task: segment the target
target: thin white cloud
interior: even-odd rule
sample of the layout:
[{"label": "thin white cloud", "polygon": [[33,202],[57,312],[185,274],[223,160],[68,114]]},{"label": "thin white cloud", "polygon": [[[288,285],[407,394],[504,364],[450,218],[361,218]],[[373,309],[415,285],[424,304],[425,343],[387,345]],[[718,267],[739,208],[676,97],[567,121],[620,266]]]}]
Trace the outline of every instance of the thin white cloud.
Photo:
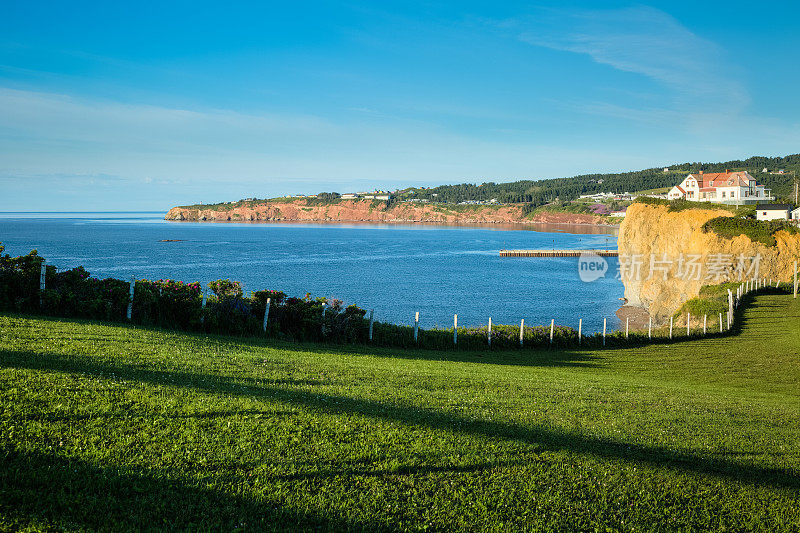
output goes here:
[{"label": "thin white cloud", "polygon": [[[227,110],[183,109],[123,103],[57,94],[0,88],[0,178],[26,180],[38,176],[128,176],[143,182],[142,178],[188,180],[194,183],[256,183],[265,188],[276,183],[316,183],[329,179],[334,183],[352,183],[358,180],[396,180],[399,186],[410,181],[436,183],[458,180],[556,176],[596,168],[639,166],[641,158],[609,153],[600,147],[568,147],[534,142],[523,136],[515,141],[457,134],[431,123],[387,119],[379,120],[351,118],[336,121],[316,116],[239,113]],[[578,166],[565,167],[563,161],[580,162]]]},{"label": "thin white cloud", "polygon": [[538,46],[588,55],[595,61],[619,70],[643,75],[674,91],[675,103],[681,107],[692,108],[707,108],[711,106],[717,110],[732,113],[740,112],[750,101],[747,91],[734,74],[734,70],[728,63],[723,49],[713,42],[691,31],[669,14],[651,7],[638,6],[629,8],[612,10],[541,10],[537,16],[528,19],[505,22],[504,27],[515,32],[522,41]]}]

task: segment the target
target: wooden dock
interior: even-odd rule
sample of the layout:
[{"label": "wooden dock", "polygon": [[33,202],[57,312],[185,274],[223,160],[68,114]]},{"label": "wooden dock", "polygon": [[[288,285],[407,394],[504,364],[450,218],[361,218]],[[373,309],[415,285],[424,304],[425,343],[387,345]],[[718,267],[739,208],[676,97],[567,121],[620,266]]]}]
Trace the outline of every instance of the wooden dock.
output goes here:
[{"label": "wooden dock", "polygon": [[618,250],[562,250],[557,249],[543,250],[504,250],[499,251],[501,257],[579,257],[585,254],[592,254],[605,257],[618,257]]}]

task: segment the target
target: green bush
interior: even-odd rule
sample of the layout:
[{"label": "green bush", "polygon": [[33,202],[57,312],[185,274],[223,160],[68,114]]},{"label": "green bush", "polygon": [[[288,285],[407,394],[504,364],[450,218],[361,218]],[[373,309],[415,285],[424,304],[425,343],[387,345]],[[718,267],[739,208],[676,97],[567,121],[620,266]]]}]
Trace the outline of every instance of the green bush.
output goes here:
[{"label": "green bush", "polygon": [[770,246],[775,246],[777,241],[773,235],[777,232],[783,230],[793,234],[798,234],[798,227],[788,221],[760,221],[748,218],[730,217],[718,217],[710,220],[705,223],[702,228],[704,232],[712,232],[722,237],[730,239],[740,235],[744,235],[754,242],[758,242]]},{"label": "green bush", "polygon": [[635,202],[649,205],[662,206],[668,207],[668,212],[680,212],[685,210],[694,209],[721,210],[736,213],[738,208],[735,206],[731,206],[724,204],[718,204],[707,202],[696,202],[684,199],[670,200],[658,198],[644,197],[638,197]]}]

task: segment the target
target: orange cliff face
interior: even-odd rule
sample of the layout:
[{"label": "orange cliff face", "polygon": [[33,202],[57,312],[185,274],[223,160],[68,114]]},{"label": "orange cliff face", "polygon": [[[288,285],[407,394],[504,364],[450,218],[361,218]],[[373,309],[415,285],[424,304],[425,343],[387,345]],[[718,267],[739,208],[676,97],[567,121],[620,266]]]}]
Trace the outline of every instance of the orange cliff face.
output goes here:
[{"label": "orange cliff face", "polygon": [[165,220],[186,221],[233,221],[250,222],[295,221],[318,222],[325,221],[348,222],[423,223],[458,224],[487,224],[502,223],[507,224],[530,223],[607,224],[605,217],[587,214],[561,213],[541,213],[528,217],[523,214],[523,204],[504,205],[450,206],[405,202],[388,205],[387,202],[367,200],[342,200],[327,204],[320,204],[314,200],[298,199],[260,202],[250,202],[244,205],[232,204],[228,207],[220,209],[213,208],[203,209],[195,207],[174,207],[165,215]]}]

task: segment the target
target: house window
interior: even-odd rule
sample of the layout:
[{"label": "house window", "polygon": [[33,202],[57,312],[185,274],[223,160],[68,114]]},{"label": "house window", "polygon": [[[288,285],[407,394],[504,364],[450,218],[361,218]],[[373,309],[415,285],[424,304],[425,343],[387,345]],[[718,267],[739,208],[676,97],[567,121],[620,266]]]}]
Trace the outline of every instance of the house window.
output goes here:
[{"label": "house window", "polygon": [[726,193],[724,190],[722,193],[722,198],[725,198],[726,197]]}]

